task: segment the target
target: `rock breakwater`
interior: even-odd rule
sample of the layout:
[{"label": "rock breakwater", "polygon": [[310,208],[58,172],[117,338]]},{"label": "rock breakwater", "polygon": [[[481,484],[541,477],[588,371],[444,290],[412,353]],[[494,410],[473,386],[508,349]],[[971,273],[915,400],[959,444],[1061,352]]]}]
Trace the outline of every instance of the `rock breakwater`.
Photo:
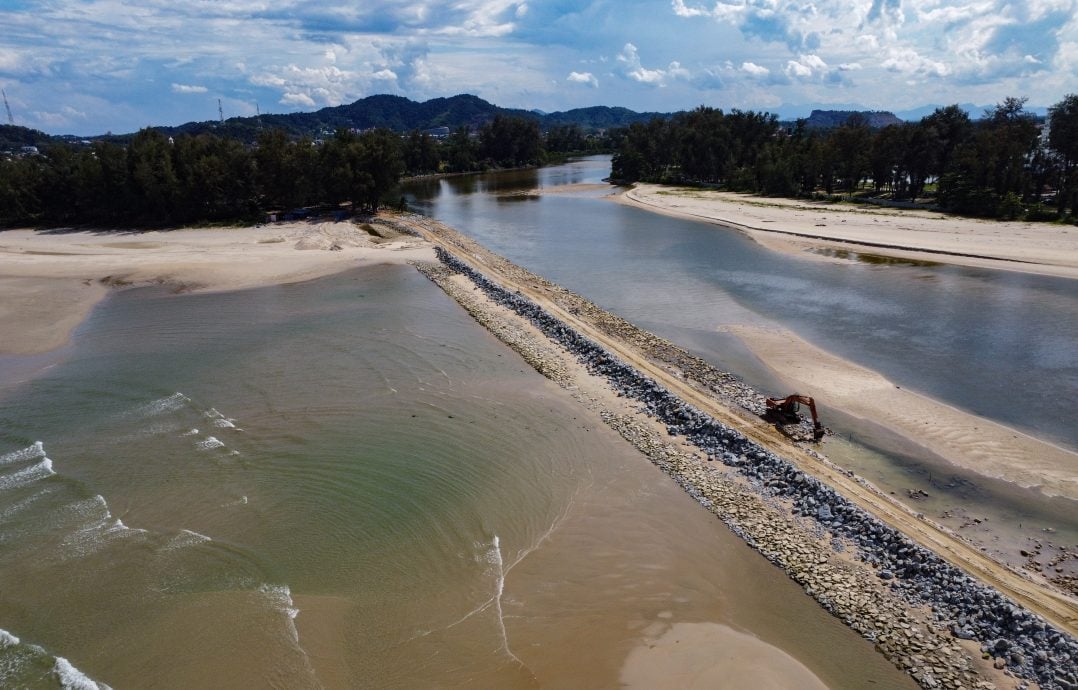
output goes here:
[{"label": "rock breakwater", "polygon": [[[927,688],[991,687],[958,640],[978,640],[981,657],[1018,678],[1034,680],[1045,688],[1078,688],[1078,645],[1075,640],[867,513],[831,488],[745,436],[685,402],[521,294],[507,290],[439,247],[440,266],[422,270],[445,288],[451,271],[465,276],[488,300],[517,314],[574,357],[592,374],[605,378],[618,394],[641,405],[641,409],[664,425],[667,433],[698,449],[698,454],[684,452],[629,416],[601,410],[602,418],[773,563],[781,567],[822,605],[875,644],[878,649]],[[469,311],[549,378],[563,383],[569,376],[553,354],[527,342],[528,336],[488,315],[473,298]],[[739,381],[710,373],[711,367],[673,355],[696,372],[699,380],[706,380],[747,409],[757,394]],[[639,342],[642,332],[612,316],[607,325]],[[662,349],[657,338],[651,349]]]}]

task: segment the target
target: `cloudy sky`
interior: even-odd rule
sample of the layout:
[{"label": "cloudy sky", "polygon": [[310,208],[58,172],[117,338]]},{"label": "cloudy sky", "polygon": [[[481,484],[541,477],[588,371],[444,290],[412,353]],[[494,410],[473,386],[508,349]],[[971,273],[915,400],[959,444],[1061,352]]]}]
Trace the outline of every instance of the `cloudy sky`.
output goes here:
[{"label": "cloudy sky", "polygon": [[1028,96],[1030,105],[1050,105],[1078,89],[1078,0],[449,0],[0,0],[0,79],[18,124],[54,133],[89,134],[215,118],[220,97],[226,116],[295,111],[347,103],[371,94],[393,93],[419,100],[469,92],[502,106],[551,111],[601,104],[664,112],[704,105],[804,115],[816,105],[850,105],[899,111],[929,104],[997,103],[1007,96]]}]

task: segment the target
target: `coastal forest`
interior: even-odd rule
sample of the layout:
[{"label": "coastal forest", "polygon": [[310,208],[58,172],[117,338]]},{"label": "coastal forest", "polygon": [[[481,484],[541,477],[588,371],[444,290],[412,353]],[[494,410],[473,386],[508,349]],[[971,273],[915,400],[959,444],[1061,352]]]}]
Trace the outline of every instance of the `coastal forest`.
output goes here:
[{"label": "coastal forest", "polygon": [[383,127],[361,131],[343,127],[323,139],[295,135],[279,127],[259,131],[253,142],[205,131],[172,135],[154,127],[131,136],[78,143],[35,138],[31,129],[0,127],[6,139],[24,137],[19,154],[0,159],[0,225],[97,225],[105,227],[157,226],[262,220],[268,213],[288,213],[313,206],[361,212],[399,203],[401,177],[540,165],[571,153],[614,152],[611,179],[621,183],[641,181],[697,185],[776,196],[840,199],[873,197],[893,202],[927,203],[958,214],[1013,219],[1073,221],[1078,213],[1078,95],[1069,95],[1052,107],[1044,125],[1024,110],[1024,99],[1008,98],[975,121],[957,105],[941,108],[920,120],[873,128],[864,115],[855,112],[834,128],[813,128],[803,120],[785,125],[770,113],[703,108],[605,130],[600,137],[574,122],[542,126],[535,118],[498,114],[480,126],[460,125],[442,137],[415,128],[405,134]]},{"label": "coastal forest", "polygon": [[43,145],[38,153],[0,160],[0,224],[97,224],[109,227],[262,220],[265,214],[315,206],[371,211],[381,203],[393,203],[401,176],[540,165],[562,152],[588,152],[593,143],[576,124],[555,126],[543,135],[534,119],[498,116],[475,131],[462,126],[443,139],[415,130],[403,136],[385,127],[362,132],[342,128],[324,141],[291,137],[282,129],[268,129],[259,134],[254,145],[212,134],[168,136],[151,127],[140,131],[125,144],[100,140],[81,147],[59,142]]},{"label": "coastal forest", "polygon": [[638,181],[700,185],[773,196],[842,199],[865,195],[897,202],[927,202],[957,214],[1008,219],[1050,220],[1074,217],[1078,200],[1078,95],[1069,95],[1049,109],[1049,116],[1043,127],[1024,108],[1025,99],[1007,98],[975,122],[958,106],[939,108],[921,120],[872,129],[864,116],[855,113],[839,126],[826,130],[806,128],[804,120],[783,128],[774,115],[734,110],[728,113],[707,107],[627,127],[620,135],[612,166],[612,178],[625,183]]}]

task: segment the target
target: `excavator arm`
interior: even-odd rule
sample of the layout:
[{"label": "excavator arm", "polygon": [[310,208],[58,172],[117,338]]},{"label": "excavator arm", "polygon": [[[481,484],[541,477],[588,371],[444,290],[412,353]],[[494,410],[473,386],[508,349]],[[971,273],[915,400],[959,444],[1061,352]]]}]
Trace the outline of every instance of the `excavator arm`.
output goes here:
[{"label": "excavator arm", "polygon": [[813,425],[813,437],[817,440],[824,436],[825,430],[819,420],[813,397],[794,393],[784,398],[766,398],[766,405],[767,409],[788,417],[796,417],[799,404],[807,405],[811,414]]}]

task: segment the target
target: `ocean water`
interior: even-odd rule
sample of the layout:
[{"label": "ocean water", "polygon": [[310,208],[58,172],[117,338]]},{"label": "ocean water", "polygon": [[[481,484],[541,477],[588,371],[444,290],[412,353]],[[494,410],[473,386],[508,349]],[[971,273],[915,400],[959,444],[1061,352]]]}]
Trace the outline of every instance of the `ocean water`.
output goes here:
[{"label": "ocean water", "polygon": [[631,652],[677,624],[724,625],[799,663],[830,687],[912,687],[911,683],[688,497],[623,441],[479,327],[453,302],[409,266],[379,266],[301,284],[209,295],[174,295],[152,288],[118,292],[94,310],[59,363],[25,382],[19,366],[0,371],[0,687],[40,687],[614,687]]}]

